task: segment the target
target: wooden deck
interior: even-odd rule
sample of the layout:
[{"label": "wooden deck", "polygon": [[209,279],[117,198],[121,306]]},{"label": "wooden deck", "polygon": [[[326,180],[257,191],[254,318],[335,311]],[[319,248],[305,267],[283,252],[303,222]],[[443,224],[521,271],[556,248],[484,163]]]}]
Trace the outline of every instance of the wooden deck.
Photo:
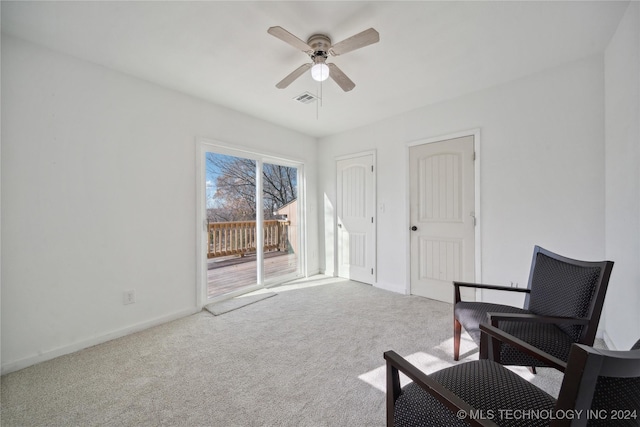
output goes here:
[{"label": "wooden deck", "polygon": [[[217,258],[208,260],[208,270],[207,274],[208,286],[207,290],[208,298],[219,296],[257,283],[257,275],[256,271],[257,263],[255,254],[251,254],[243,257],[236,256],[221,258]],[[275,277],[296,272],[297,266],[297,255],[278,251],[265,253],[264,264],[264,274],[265,280]]]}]

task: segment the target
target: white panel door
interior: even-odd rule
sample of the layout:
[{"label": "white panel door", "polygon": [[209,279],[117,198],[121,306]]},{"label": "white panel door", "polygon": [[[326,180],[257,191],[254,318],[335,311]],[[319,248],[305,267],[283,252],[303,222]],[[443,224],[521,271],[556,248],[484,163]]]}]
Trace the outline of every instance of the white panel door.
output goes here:
[{"label": "white panel door", "polygon": [[374,284],[375,242],[375,231],[374,214],[375,210],[373,168],[373,155],[365,155],[360,157],[356,157],[337,161],[337,256],[338,276],[370,284]]},{"label": "white panel door", "polygon": [[[410,147],[410,191],[411,205],[410,209],[411,245],[411,294],[417,295],[448,302],[453,302],[453,290],[452,281],[474,281],[475,232],[474,169],[474,146],[473,135],[449,140]],[[466,298],[473,299],[473,291],[463,290]]]}]

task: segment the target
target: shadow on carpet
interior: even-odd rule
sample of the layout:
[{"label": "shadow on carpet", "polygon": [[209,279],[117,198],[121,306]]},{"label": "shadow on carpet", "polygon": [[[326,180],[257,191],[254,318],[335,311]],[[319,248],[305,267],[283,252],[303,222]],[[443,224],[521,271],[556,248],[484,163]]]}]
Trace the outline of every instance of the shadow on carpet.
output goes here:
[{"label": "shadow on carpet", "polygon": [[271,291],[270,293],[265,293],[254,295],[237,297],[227,300],[210,304],[205,306],[205,309],[216,316],[235,310],[260,301],[278,295]]}]

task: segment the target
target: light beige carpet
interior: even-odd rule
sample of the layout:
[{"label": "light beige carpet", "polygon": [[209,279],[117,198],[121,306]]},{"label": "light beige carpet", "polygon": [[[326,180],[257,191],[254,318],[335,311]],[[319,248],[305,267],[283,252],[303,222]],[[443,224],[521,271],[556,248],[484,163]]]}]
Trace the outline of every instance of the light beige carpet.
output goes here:
[{"label": "light beige carpet", "polygon": [[[317,276],[312,279],[272,289],[279,295],[218,316],[203,312],[3,376],[1,382],[2,426],[296,426],[337,426],[362,427],[383,426],[385,421],[385,369],[383,352],[392,348],[428,373],[453,364],[451,306],[445,303],[388,292],[359,283]],[[522,374],[553,394],[557,392],[560,376],[555,370],[543,369],[534,377],[522,368]],[[477,351],[465,333],[462,344],[462,358],[477,359]]]}]

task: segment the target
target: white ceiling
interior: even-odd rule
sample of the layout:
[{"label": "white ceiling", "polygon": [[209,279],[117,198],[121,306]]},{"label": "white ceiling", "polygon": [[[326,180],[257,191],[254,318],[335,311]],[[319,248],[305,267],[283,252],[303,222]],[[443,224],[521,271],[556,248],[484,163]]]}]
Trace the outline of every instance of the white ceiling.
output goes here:
[{"label": "white ceiling", "polygon": [[[43,2],[1,2],[2,31],[105,66],[319,138],[362,126],[424,106],[515,79],[586,56],[603,52],[628,4],[614,1],[526,2],[329,1],[239,1]],[[314,33],[326,33],[335,43],[373,26],[380,34],[380,42],[329,60],[337,64],[356,84],[355,90],[345,93],[330,79],[322,85],[323,105],[297,103],[292,98],[306,91],[316,94],[320,86],[305,74],[285,89],[276,89],[275,84],[296,68],[309,60],[308,56],[267,33],[268,28],[277,24],[304,40]]]}]

